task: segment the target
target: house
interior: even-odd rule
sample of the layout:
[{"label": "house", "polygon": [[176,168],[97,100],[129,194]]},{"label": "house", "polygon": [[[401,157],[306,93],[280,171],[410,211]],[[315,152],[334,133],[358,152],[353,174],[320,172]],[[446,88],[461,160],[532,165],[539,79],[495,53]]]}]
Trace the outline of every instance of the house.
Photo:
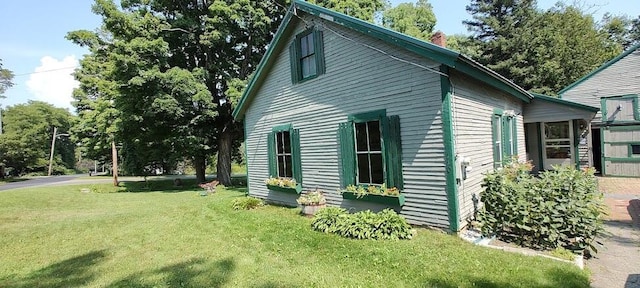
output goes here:
[{"label": "house", "polygon": [[590,123],[589,133],[580,144],[581,155],[586,160],[581,162],[581,166],[593,166],[604,175],[611,176],[640,177],[640,111],[638,105],[638,94],[640,94],[640,44],[632,47],[626,51],[562,90],[558,93],[562,99],[589,105],[601,107],[601,109]]},{"label": "house", "polygon": [[[537,98],[500,75],[459,53],[302,1],[294,0],[290,8],[234,112],[234,117],[244,123],[249,195],[293,206],[300,190],[322,189],[329,204],[353,210],[393,208],[414,224],[434,226],[455,231],[462,229],[473,216],[480,192],[483,174],[496,168],[514,156],[523,161],[527,159],[527,147],[533,144],[538,151],[560,149],[562,133],[539,142],[539,131],[534,127],[530,136],[525,136],[525,124],[537,123],[539,128],[547,118],[543,111],[555,111],[553,122],[589,121],[598,109],[558,99]],[[350,185],[383,185],[401,190],[401,196],[391,201],[375,203],[336,192]],[[295,178],[300,185],[290,190],[265,185],[265,180],[271,176]],[[562,130],[563,126],[550,123],[551,131]],[[575,147],[575,139],[570,137],[568,146]],[[442,37],[436,37],[437,42],[444,42]],[[576,111],[565,113],[567,107]],[[532,118],[525,115],[529,108]]]}]

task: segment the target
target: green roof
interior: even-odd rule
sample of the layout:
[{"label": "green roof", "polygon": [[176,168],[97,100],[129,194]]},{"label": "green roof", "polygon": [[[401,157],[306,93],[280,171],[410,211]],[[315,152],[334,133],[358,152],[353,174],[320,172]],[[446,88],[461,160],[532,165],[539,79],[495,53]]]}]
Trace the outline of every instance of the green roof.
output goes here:
[{"label": "green roof", "polygon": [[549,96],[541,94],[535,93],[530,93],[534,96],[534,100],[538,99],[544,101],[556,103],[570,107],[588,111],[593,112],[597,112],[601,109],[600,108],[583,104],[574,102],[572,101],[561,99],[557,97]]},{"label": "green roof", "polygon": [[564,88],[560,92],[559,90],[558,95],[562,98],[562,94],[573,88],[604,70],[635,51],[640,48],[640,44],[638,44],[633,46],[613,59],[607,62],[593,71],[586,75],[581,78],[580,79]]},{"label": "green roof", "polygon": [[302,12],[320,17],[325,20],[359,32],[393,45],[407,50],[450,67],[507,93],[529,104],[533,96],[525,90],[504,77],[464,55],[428,42],[423,41],[347,15],[340,13],[300,0],[294,0],[291,5],[260,63],[253,77],[249,82],[237,106],[232,113],[236,119],[242,119],[246,110],[260,85],[263,81],[274,62],[277,55],[274,51],[280,51],[285,44],[286,35],[293,29],[292,23],[298,23],[298,13]]}]

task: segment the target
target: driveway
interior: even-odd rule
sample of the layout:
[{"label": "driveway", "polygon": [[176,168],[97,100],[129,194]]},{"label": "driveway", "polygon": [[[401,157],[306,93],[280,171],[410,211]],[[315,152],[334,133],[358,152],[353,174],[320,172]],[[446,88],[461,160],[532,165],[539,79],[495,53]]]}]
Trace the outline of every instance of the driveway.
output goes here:
[{"label": "driveway", "polygon": [[605,229],[610,233],[599,240],[605,244],[594,257],[586,262],[586,266],[592,271],[592,287],[622,287],[629,288],[636,287],[640,288],[640,179],[602,177],[598,179],[600,189],[605,195],[605,202],[610,210],[605,223]]},{"label": "driveway", "polygon": [[65,182],[70,181],[77,178],[86,175],[84,174],[80,174],[76,175],[64,175],[58,176],[36,177],[28,180],[17,182],[6,183],[6,184],[0,186],[0,191],[15,189],[33,187],[39,186],[50,185],[61,182]]}]

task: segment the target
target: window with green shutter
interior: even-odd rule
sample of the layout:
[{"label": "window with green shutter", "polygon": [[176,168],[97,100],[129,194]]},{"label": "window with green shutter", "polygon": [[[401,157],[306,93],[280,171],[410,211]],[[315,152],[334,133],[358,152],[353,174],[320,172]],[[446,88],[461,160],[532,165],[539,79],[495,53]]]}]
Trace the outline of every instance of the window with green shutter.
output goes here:
[{"label": "window with green shutter", "polygon": [[514,115],[506,114],[501,109],[495,109],[492,118],[492,144],[494,168],[502,167],[503,163],[510,161],[513,156],[517,155],[517,119]]},{"label": "window with green shutter", "polygon": [[269,177],[282,177],[295,179],[298,183],[302,183],[302,177],[300,147],[300,136],[299,129],[293,129],[292,125],[288,124],[279,126],[273,128],[271,133],[269,133],[267,142],[269,161]]},{"label": "window with green shutter", "polygon": [[290,46],[289,50],[291,66],[292,81],[294,84],[317,77],[325,72],[324,61],[323,36],[322,31],[311,28],[297,35],[294,41]]},{"label": "window with green shutter", "polygon": [[385,109],[371,112],[351,115],[348,122],[339,124],[339,131],[341,158],[341,183],[344,188],[350,185],[380,185],[384,183],[389,187],[403,188],[402,165],[402,157],[400,133],[400,121],[398,116],[386,116]]}]

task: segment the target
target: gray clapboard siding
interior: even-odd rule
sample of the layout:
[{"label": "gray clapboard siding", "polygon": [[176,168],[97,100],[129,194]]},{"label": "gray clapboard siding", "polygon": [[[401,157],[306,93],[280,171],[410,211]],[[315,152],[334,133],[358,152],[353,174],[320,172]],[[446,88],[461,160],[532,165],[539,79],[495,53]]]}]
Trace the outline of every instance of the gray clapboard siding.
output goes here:
[{"label": "gray clapboard siding", "polygon": [[[312,80],[295,85],[291,84],[288,50],[283,49],[247,110],[245,118],[249,176],[249,194],[294,206],[296,196],[268,191],[263,182],[268,176],[266,138],[273,126],[290,123],[300,131],[301,157],[304,189],[323,189],[330,205],[360,209],[369,208],[377,210],[383,207],[359,201],[344,201],[338,193],[340,175],[338,135],[338,124],[347,121],[347,115],[386,108],[387,115],[400,115],[403,154],[402,159],[406,202],[400,211],[410,222],[446,228],[448,224],[443,138],[442,133],[440,76],[424,69],[398,61],[357,43],[365,43],[388,52],[397,57],[429,67],[437,67],[438,64],[383,43],[377,40],[316,18],[306,16],[307,21],[315,23],[323,31],[326,69],[326,73]],[[304,24],[298,23],[294,35],[289,35],[289,44],[295,34],[304,30]],[[352,42],[334,34],[331,29],[357,42]]]},{"label": "gray clapboard siding", "polygon": [[452,73],[451,78],[452,84],[455,90],[452,104],[454,121],[454,130],[456,154],[471,158],[472,171],[467,174],[467,178],[459,188],[460,224],[464,226],[469,217],[473,216],[474,208],[473,199],[474,195],[479,198],[479,194],[482,190],[481,186],[485,173],[493,170],[493,159],[491,119],[495,108],[506,110],[513,110],[517,115],[517,135],[519,160],[526,161],[523,118],[522,120],[522,102],[500,91],[490,88],[475,80],[457,73]]},{"label": "gray clapboard siding", "polygon": [[[615,63],[572,88],[561,95],[562,99],[565,99],[580,103],[597,107],[600,107],[600,97],[633,94],[640,94],[640,68],[640,48]],[[602,113],[598,112],[593,122],[597,123],[601,122]]]},{"label": "gray clapboard siding", "polygon": [[[567,119],[583,119],[590,121],[592,117],[592,112],[587,111],[555,103],[534,98],[531,102],[524,106],[524,119],[525,123],[546,122],[550,122],[567,121]],[[599,105],[595,107],[599,107]]]},{"label": "gray clapboard siding", "polygon": [[638,162],[634,163],[622,163],[609,161],[605,161],[605,170],[607,175],[625,176],[636,177],[640,177],[640,165]]},{"label": "gray clapboard siding", "polygon": [[634,114],[639,112],[635,110],[633,103],[634,99],[629,98],[621,99],[612,98],[614,99],[605,99],[605,106],[607,118],[606,121],[614,123],[620,121],[636,121]]}]

